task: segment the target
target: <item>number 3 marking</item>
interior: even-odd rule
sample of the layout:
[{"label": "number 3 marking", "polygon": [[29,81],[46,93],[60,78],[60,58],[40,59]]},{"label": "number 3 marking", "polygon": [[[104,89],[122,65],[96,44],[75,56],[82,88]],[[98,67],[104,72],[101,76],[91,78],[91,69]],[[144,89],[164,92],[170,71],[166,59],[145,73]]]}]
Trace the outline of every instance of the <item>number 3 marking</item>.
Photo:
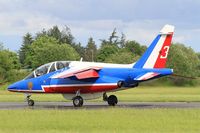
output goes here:
[{"label": "number 3 marking", "polygon": [[160,58],[165,59],[166,59],[169,51],[169,46],[164,46],[163,50],[164,48],[164,55],[161,55]]}]

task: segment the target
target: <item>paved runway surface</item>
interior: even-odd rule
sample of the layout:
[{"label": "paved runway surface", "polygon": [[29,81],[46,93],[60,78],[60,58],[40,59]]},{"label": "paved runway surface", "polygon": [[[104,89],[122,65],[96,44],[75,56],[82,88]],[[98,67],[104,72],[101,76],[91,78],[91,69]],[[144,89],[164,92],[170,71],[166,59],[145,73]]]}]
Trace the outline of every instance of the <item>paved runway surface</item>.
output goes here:
[{"label": "paved runway surface", "polygon": [[[110,106],[108,106],[106,102],[85,102],[83,107],[79,108],[75,107],[73,107],[72,102],[35,102],[35,106],[31,107],[28,106],[26,102],[0,102],[0,110],[11,109],[9,110],[22,109],[60,109],[64,110],[71,109],[102,109],[113,108]],[[119,102],[118,105],[115,106],[115,108],[126,108],[139,109],[143,109],[160,108],[200,108],[200,102]]]}]

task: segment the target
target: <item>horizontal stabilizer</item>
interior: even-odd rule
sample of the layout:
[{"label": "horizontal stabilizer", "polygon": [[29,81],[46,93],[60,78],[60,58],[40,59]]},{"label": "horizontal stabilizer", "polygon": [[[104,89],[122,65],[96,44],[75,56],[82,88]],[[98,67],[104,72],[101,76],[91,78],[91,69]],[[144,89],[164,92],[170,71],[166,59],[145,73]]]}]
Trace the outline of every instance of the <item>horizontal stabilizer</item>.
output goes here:
[{"label": "horizontal stabilizer", "polygon": [[143,74],[142,74],[138,76],[135,78],[134,79],[134,80],[139,81],[141,81],[148,80],[157,76],[161,74],[153,72],[148,72]]}]

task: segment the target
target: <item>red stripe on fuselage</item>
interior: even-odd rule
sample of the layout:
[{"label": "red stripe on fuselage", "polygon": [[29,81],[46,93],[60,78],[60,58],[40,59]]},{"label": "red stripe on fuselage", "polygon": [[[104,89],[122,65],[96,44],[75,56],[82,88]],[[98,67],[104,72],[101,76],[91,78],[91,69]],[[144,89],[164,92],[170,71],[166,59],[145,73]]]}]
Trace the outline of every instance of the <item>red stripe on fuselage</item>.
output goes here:
[{"label": "red stripe on fuselage", "polygon": [[117,89],[119,88],[116,83],[116,85],[94,85],[78,86],[61,86],[57,85],[47,86],[43,86],[43,91],[41,90],[8,90],[12,92],[31,93],[76,93],[79,89],[81,93],[90,93],[103,92],[112,90]]},{"label": "red stripe on fuselage", "polygon": [[118,86],[116,85],[97,85],[95,86],[44,86],[43,88],[46,94],[47,93],[76,93],[79,89],[80,91],[80,93],[90,93],[101,92],[113,90],[118,88]]},{"label": "red stripe on fuselage", "polygon": [[158,52],[160,52],[157,58],[156,62],[154,66],[154,68],[165,68],[166,63],[169,50],[169,46],[170,47],[173,34],[168,34],[170,35],[167,35],[163,45],[160,51]]}]

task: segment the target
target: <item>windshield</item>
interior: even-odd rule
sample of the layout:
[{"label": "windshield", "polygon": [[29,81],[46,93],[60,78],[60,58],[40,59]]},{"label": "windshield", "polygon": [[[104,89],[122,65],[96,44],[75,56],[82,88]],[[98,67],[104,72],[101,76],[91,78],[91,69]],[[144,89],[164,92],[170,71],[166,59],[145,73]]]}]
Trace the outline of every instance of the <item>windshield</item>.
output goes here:
[{"label": "windshield", "polygon": [[49,68],[52,63],[47,63],[49,64],[46,64],[42,66],[41,66],[35,70],[35,73],[36,77],[43,75],[47,73]]},{"label": "windshield", "polygon": [[61,62],[56,62],[56,69],[58,70],[64,68],[69,67],[69,62],[65,61],[59,61]]},{"label": "windshield", "polygon": [[56,61],[58,62],[53,62],[46,64],[45,64],[41,66],[35,70],[24,79],[29,79],[41,76],[45,74],[59,70],[64,68],[68,68],[70,64],[70,62],[68,61]]}]

